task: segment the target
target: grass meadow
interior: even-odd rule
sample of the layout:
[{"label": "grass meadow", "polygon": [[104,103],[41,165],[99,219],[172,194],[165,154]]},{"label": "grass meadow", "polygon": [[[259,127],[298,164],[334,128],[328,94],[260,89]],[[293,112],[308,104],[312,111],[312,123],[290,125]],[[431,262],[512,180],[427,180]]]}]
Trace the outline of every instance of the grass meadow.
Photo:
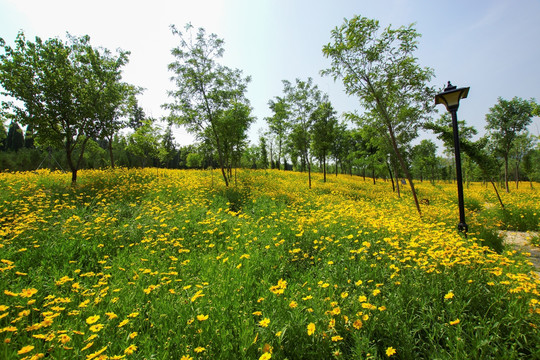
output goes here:
[{"label": "grass meadow", "polygon": [[0,174],[0,359],[8,359],[291,359],[540,359],[540,281],[526,256],[502,245],[496,230],[538,230],[540,221],[540,184],[501,194],[507,210],[502,210],[491,187],[475,182],[464,188],[469,237],[457,234],[458,213],[456,184],[423,182],[417,184],[423,215],[420,219],[405,185],[399,200],[388,182],[344,175],[330,176],[325,184],[317,173],[311,191],[307,187],[307,174],[269,170],[238,171],[236,184],[226,189],[217,171],[139,169],[81,170],[77,186],[70,186],[70,174],[44,171]]}]

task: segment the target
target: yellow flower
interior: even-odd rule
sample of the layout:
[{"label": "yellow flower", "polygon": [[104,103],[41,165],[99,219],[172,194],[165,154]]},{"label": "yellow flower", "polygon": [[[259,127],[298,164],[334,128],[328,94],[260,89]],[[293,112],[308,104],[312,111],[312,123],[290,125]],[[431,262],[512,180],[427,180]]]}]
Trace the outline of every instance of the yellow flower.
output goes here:
[{"label": "yellow flower", "polygon": [[363,324],[361,320],[359,319],[358,319],[354,321],[353,326],[354,328],[358,330],[358,329],[362,328]]},{"label": "yellow flower", "polygon": [[59,337],[59,341],[63,344],[65,344],[71,340],[71,339],[68,335],[64,334],[61,334]]},{"label": "yellow flower", "polygon": [[367,301],[367,297],[363,295],[361,295],[360,297],[359,295],[358,301],[363,303]]},{"label": "yellow flower", "polygon": [[340,336],[338,335],[337,335],[338,336],[334,336],[330,339],[334,342],[335,342],[339,341],[344,339]]},{"label": "yellow flower", "polygon": [[267,352],[263,354],[262,354],[259,359],[260,360],[267,360],[271,359],[271,353]]},{"label": "yellow flower", "polygon": [[263,327],[268,327],[269,323],[270,323],[270,319],[268,318],[264,318],[263,320],[259,321],[259,325]]},{"label": "yellow flower", "polygon": [[316,327],[314,323],[311,323],[307,325],[307,332],[310,337],[315,331]]},{"label": "yellow flower", "polygon": [[84,347],[80,350],[83,351],[91,347],[91,346],[95,343],[91,342],[89,343]]},{"label": "yellow flower", "polygon": [[295,301],[291,301],[289,304],[289,307],[292,308],[296,308],[298,305],[299,304]]},{"label": "yellow flower", "polygon": [[260,311],[256,311],[252,313],[253,315],[260,316],[262,315],[262,312]]},{"label": "yellow flower", "polygon": [[444,299],[452,299],[454,297],[454,293],[451,291],[447,293],[444,297]]},{"label": "yellow flower", "polygon": [[122,327],[128,323],[129,321],[130,320],[126,319],[121,322],[120,323],[118,326],[118,327]]},{"label": "yellow flower", "polygon": [[19,355],[27,353],[33,350],[34,348],[34,346],[30,345],[26,346],[25,346],[18,351],[17,354],[19,354]]},{"label": "yellow flower", "polygon": [[458,319],[454,320],[455,321],[450,321],[449,324],[452,325],[456,325],[460,323],[459,317]]},{"label": "yellow flower", "polygon": [[187,356],[189,355],[185,355],[183,356],[182,356],[180,360],[193,360],[193,357]]},{"label": "yellow flower", "polygon": [[95,323],[96,322],[100,319],[100,316],[98,315],[94,315],[96,316],[91,316],[86,319],[86,323],[90,325],[91,324]]},{"label": "yellow flower", "polygon": [[203,321],[207,320],[209,315],[197,315],[197,320],[202,322]]},{"label": "yellow flower", "polygon": [[31,289],[23,289],[20,294],[21,297],[32,297],[36,292],[37,294],[38,290],[34,288],[29,288]]},{"label": "yellow flower", "polygon": [[102,330],[104,326],[103,324],[95,324],[97,325],[93,325],[88,329],[93,332],[98,332]]},{"label": "yellow flower", "polygon": [[87,356],[87,360],[90,360],[96,358],[104,352],[107,348],[107,346],[106,346],[101,349],[92,354],[91,354]]},{"label": "yellow flower", "polygon": [[109,320],[111,320],[118,317],[115,313],[111,312],[106,312],[105,314],[107,315]]},{"label": "yellow flower", "polygon": [[124,350],[124,352],[126,355],[130,355],[134,353],[137,349],[137,346],[135,345],[130,345],[129,347]]},{"label": "yellow flower", "polygon": [[138,334],[138,332],[133,332],[129,334],[129,338],[131,339],[135,338]]},{"label": "yellow flower", "polygon": [[204,347],[200,347],[200,346],[196,348],[193,350],[197,353],[200,353],[206,350]]},{"label": "yellow flower", "polygon": [[395,354],[396,352],[396,350],[392,347],[388,347],[386,350],[386,355],[390,357],[391,356]]}]

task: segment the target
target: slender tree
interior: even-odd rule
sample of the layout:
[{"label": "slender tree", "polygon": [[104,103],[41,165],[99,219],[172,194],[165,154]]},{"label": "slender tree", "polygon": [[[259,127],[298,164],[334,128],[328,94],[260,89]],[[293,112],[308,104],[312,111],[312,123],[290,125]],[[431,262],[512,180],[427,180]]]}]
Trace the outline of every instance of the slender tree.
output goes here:
[{"label": "slender tree", "polygon": [[310,118],[312,124],[311,128],[312,138],[312,147],[315,157],[321,160],[323,173],[324,182],[326,182],[326,174],[327,160],[336,139],[336,130],[338,123],[336,116],[336,112],[333,108],[330,102],[323,102],[311,113]]},{"label": "slender tree", "polygon": [[506,192],[509,192],[508,178],[509,174],[509,157],[514,145],[515,140],[523,133],[531,122],[538,105],[533,99],[529,100],[525,100],[515,96],[512,100],[506,100],[498,97],[498,103],[494,105],[486,116],[487,123],[486,128],[491,139],[495,147],[495,151],[504,159],[504,172]]},{"label": "slender tree", "polygon": [[331,32],[332,42],[323,47],[323,55],[331,59],[331,67],[322,71],[322,75],[331,75],[336,80],[341,78],[347,94],[357,96],[376,126],[388,140],[410,185],[418,213],[422,214],[406,160],[399,145],[400,135],[405,132],[414,134],[421,120],[425,119],[433,107],[434,89],[427,86],[433,74],[431,69],[420,67],[413,53],[417,47],[417,38],[420,36],[412,26],[395,29],[386,28],[379,34],[380,25],[378,21],[356,16]]},{"label": "slender tree", "polygon": [[294,84],[286,80],[283,80],[285,98],[289,106],[291,114],[292,131],[290,135],[291,144],[295,147],[301,159],[301,163],[308,169],[308,178],[309,188],[311,188],[311,164],[310,157],[311,135],[311,129],[312,123],[311,114],[318,106],[324,102],[328,102],[327,94],[323,94],[313,82],[313,78],[309,78],[306,82],[297,78]]},{"label": "slender tree", "polygon": [[269,126],[270,132],[275,135],[277,146],[277,157],[276,166],[279,171],[281,168],[281,159],[284,154],[283,149],[286,138],[290,129],[290,116],[289,105],[283,97],[276,97],[275,100],[270,100],[268,104],[270,108],[274,113],[272,117],[265,118],[265,119]]},{"label": "slender tree", "polygon": [[[249,106],[244,96],[250,77],[243,78],[241,70],[233,70],[218,63],[217,59],[222,57],[224,51],[222,39],[218,38],[215,34],[207,35],[205,30],[201,27],[196,33],[189,23],[185,28],[185,33],[178,30],[175,26],[171,26],[172,33],[180,38],[180,45],[171,51],[176,60],[169,64],[169,69],[174,75],[170,78],[176,84],[176,90],[168,92],[169,97],[173,98],[173,102],[162,106],[170,111],[169,120],[173,123],[186,126],[187,130],[195,135],[201,140],[209,142],[217,153],[220,166],[225,185],[229,186],[229,180],[226,173],[226,159],[231,139],[227,139],[229,133],[224,133],[229,126],[246,131],[247,127],[237,126],[233,123],[239,119],[245,120],[244,117],[230,116],[226,113],[238,104]],[[235,132],[234,136],[238,139],[242,135]]]}]

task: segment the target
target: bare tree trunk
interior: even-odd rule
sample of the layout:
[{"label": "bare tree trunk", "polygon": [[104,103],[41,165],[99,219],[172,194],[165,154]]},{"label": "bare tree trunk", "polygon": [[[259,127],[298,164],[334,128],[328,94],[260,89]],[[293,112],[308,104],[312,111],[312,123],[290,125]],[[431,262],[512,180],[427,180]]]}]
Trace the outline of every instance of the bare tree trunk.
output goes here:
[{"label": "bare tree trunk", "polygon": [[508,175],[508,157],[506,154],[504,158],[505,164],[505,182],[506,192],[509,193],[510,191],[509,192]]},{"label": "bare tree trunk", "polygon": [[491,183],[496,193],[498,199],[503,210],[504,209],[505,209],[504,205],[502,201],[496,186],[492,180],[490,180]]}]

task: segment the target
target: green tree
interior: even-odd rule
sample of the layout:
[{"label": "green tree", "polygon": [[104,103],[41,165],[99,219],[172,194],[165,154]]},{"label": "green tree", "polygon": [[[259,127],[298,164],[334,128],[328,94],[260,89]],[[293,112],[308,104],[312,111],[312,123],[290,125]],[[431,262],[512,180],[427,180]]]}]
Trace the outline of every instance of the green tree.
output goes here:
[{"label": "green tree", "polygon": [[322,75],[332,75],[335,80],[341,79],[347,94],[357,96],[375,125],[389,141],[403,171],[409,182],[418,212],[421,213],[413,182],[405,159],[399,145],[399,137],[406,132],[414,135],[421,120],[425,118],[432,108],[434,90],[426,85],[434,74],[431,69],[420,67],[413,53],[417,47],[416,39],[420,36],[411,25],[396,29],[386,28],[379,33],[379,21],[356,16],[331,32],[332,42],[323,47],[323,55],[331,59],[331,67],[322,71]]},{"label": "green tree", "polygon": [[37,37],[34,42],[27,40],[21,31],[16,38],[14,48],[6,45],[2,38],[0,42],[4,49],[4,54],[0,56],[0,83],[5,90],[2,94],[19,101],[4,103],[4,107],[12,110],[21,123],[32,127],[36,135],[36,142],[45,147],[50,146],[64,149],[68,165],[72,173],[72,183],[76,183],[78,170],[81,166],[86,145],[90,138],[98,139],[106,126],[104,122],[108,119],[104,115],[110,107],[111,98],[107,96],[103,83],[100,79],[102,73],[108,73],[112,62],[116,64],[115,72],[125,63],[124,59],[128,54],[121,51],[117,57],[107,56],[107,62],[103,57],[95,56],[100,52],[91,46],[89,36],[77,37],[69,36],[66,42],[56,38],[44,41]]},{"label": "green tree", "polygon": [[412,150],[412,167],[417,170],[421,181],[423,181],[424,174],[431,174],[431,180],[434,181],[435,167],[437,163],[436,154],[437,148],[436,144],[432,141],[427,139],[423,139],[419,144],[414,146]]},{"label": "green tree", "polygon": [[259,141],[259,159],[260,167],[263,169],[267,169],[269,166],[268,155],[266,138],[264,136],[260,136]]},{"label": "green tree", "polygon": [[[338,123],[336,116],[336,112],[333,108],[330,102],[322,102],[310,115],[312,139],[312,147],[314,156],[320,160],[322,164],[323,176],[323,181],[326,182],[326,177],[327,159],[333,147],[333,145],[336,139],[336,134]],[[337,167],[337,161],[336,163],[336,169]]]},{"label": "green tree", "polygon": [[290,118],[289,106],[285,99],[281,97],[276,97],[275,100],[270,100],[268,104],[270,108],[274,113],[272,117],[265,118],[265,119],[269,126],[270,132],[275,135],[275,139],[277,143],[277,151],[278,151],[276,164],[279,171],[281,168],[281,160],[284,155],[283,149],[290,127],[289,117]]},{"label": "green tree", "polygon": [[[230,180],[232,176],[232,167],[237,167],[244,149],[247,144],[247,131],[254,119],[251,115],[251,107],[243,103],[237,102],[230,105],[228,109],[222,112],[222,114],[216,118],[214,129],[221,139],[221,147],[225,166],[227,170],[229,179]],[[207,139],[213,139],[211,131]]]},{"label": "green tree", "polygon": [[159,159],[162,150],[160,145],[162,137],[160,133],[161,129],[156,123],[154,119],[150,118],[143,120],[142,125],[130,135],[128,137],[127,150],[137,157],[141,160],[141,165],[143,168],[147,165],[148,161],[152,161],[155,159]]},{"label": "green tree", "polygon": [[[223,40],[218,38],[215,34],[207,35],[205,30],[201,27],[195,35],[192,25],[188,24],[185,28],[187,33],[180,32],[176,27],[171,26],[172,32],[180,37],[180,45],[171,51],[176,60],[169,64],[169,70],[174,73],[172,79],[175,83],[177,89],[168,93],[175,101],[162,106],[170,111],[169,120],[177,124],[186,126],[187,130],[202,140],[208,139],[217,153],[222,174],[226,186],[230,185],[226,172],[226,157],[231,141],[226,144],[228,134],[222,132],[230,125],[238,129],[245,129],[245,127],[228,124],[238,119],[246,120],[242,117],[227,116],[226,112],[230,110],[237,104],[246,105],[245,93],[250,77],[243,78],[241,70],[234,70],[218,64],[216,60],[222,56],[224,51]],[[237,140],[240,134],[233,134]]]},{"label": "green tree", "polygon": [[6,148],[6,143],[7,133],[3,119],[0,116],[0,151],[4,151]]},{"label": "green tree", "polygon": [[329,101],[327,95],[322,93],[313,82],[312,78],[308,78],[307,82],[296,78],[294,85],[287,80],[283,80],[285,100],[289,106],[292,131],[289,136],[292,145],[296,150],[301,159],[302,168],[307,167],[309,188],[311,188],[311,166],[310,157],[311,135],[311,129],[312,121],[311,114],[321,103]]},{"label": "green tree", "polygon": [[17,151],[24,147],[24,138],[23,131],[18,123],[14,121],[12,121],[9,127],[6,139],[6,149],[10,151]]},{"label": "green tree", "polygon": [[489,112],[486,116],[487,125],[486,129],[495,147],[495,151],[504,159],[504,172],[506,192],[509,192],[508,178],[509,174],[509,157],[514,145],[516,138],[522,134],[530,124],[535,111],[538,106],[534,100],[525,100],[515,96],[512,100],[506,100],[499,97],[498,103],[491,107]]}]

